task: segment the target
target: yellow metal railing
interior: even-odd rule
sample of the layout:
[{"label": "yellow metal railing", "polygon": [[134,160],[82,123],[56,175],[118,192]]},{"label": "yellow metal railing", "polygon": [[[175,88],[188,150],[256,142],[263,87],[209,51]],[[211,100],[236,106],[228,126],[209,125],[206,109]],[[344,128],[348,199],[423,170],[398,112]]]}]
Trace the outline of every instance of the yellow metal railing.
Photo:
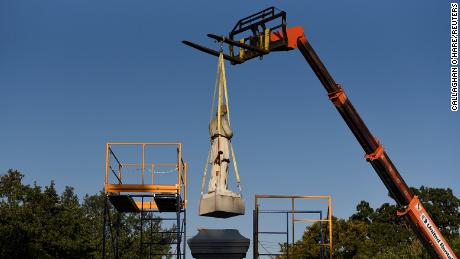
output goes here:
[{"label": "yellow metal railing", "polygon": [[[186,189],[187,181],[187,165],[182,158],[182,144],[174,142],[108,142],[106,145],[104,192],[107,194],[112,193],[152,193],[176,193],[179,195],[183,195],[183,208],[185,206],[187,195]],[[158,147],[159,146],[167,146],[176,147],[176,163],[162,163],[146,162],[146,149]],[[139,147],[141,150],[141,156],[138,162],[125,163],[122,157],[117,157],[112,148],[116,146],[130,146]],[[177,171],[177,181],[169,184],[157,184],[155,181],[155,169],[160,167],[165,167],[176,168],[172,171]],[[141,174],[139,183],[123,183],[123,175],[124,169],[132,167],[140,168]],[[147,167],[151,172],[151,178],[148,182],[145,178]],[[156,207],[153,201],[151,202],[144,202],[144,205],[150,208]],[[111,171],[116,178],[116,182],[111,182],[109,176]],[[110,161],[112,157],[116,161],[115,170]],[[136,203],[140,208],[141,206],[137,200]]]}]

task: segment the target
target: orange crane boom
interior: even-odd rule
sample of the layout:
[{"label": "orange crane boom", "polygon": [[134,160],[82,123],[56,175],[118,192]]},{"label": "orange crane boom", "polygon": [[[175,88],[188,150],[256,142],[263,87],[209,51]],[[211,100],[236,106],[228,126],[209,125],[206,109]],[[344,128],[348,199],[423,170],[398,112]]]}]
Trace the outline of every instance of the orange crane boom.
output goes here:
[{"label": "orange crane boom", "polygon": [[[212,34],[208,34],[209,37],[229,46],[229,54],[225,54],[224,58],[230,61],[234,65],[243,63],[248,60],[278,51],[287,51],[295,49],[299,50],[325,88],[328,96],[364,150],[366,159],[372,166],[389,191],[391,196],[403,209],[398,215],[405,216],[413,229],[431,255],[441,258],[458,259],[418,198],[411,191],[386,153],[382,144],[372,134],[350,101],[341,85],[336,83],[306,38],[302,27],[298,26],[286,28],[286,12],[270,7],[238,21],[227,37]],[[221,52],[187,41],[182,41],[185,44],[212,55],[218,56]],[[234,39],[238,36],[247,36],[244,38]],[[270,23],[273,27],[267,27]],[[239,48],[238,53],[235,48]]]}]

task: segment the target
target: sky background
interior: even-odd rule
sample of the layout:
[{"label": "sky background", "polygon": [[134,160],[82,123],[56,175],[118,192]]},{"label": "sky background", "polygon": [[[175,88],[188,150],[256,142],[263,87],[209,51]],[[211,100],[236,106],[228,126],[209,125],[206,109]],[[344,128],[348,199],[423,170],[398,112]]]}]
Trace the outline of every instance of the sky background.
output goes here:
[{"label": "sky background", "polygon": [[332,195],[334,216],[350,217],[359,201],[366,199],[374,207],[390,201],[384,185],[364,158],[363,151],[327,97],[325,90],[298,51],[275,53],[239,66],[226,64],[234,138],[246,205],[246,215],[226,220],[203,218],[196,215],[201,179],[209,145],[207,130],[217,59],[181,44],[184,39],[217,48],[217,44],[206,37],[206,33],[227,34],[238,20],[271,5],[286,11],[288,26],[303,25],[307,37],[336,81],[342,84],[354,105],[374,135],[379,138],[403,177],[410,186],[427,186],[453,189],[455,195],[460,197],[459,143],[460,114],[450,111],[449,1],[387,1],[383,2],[357,1],[318,2],[308,1],[259,1],[209,2],[88,0],[74,1],[0,1],[0,173],[14,167],[25,174],[25,182],[47,185],[54,179],[59,192],[67,185],[74,186],[79,196],[97,193],[103,186],[105,145],[106,141],[179,141],[183,143],[184,158],[189,164],[188,236],[193,236],[198,228],[238,228],[245,237],[252,237],[252,208],[255,194]]}]

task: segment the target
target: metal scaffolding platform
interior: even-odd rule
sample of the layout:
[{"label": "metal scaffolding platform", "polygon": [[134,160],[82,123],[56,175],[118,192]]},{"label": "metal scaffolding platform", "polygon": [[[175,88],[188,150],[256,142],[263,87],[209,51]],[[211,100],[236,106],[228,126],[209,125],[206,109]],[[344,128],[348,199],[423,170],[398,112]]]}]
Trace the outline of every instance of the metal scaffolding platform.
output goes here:
[{"label": "metal scaffolding platform", "polygon": [[133,198],[129,195],[108,195],[108,199],[118,212],[124,213],[127,212],[138,212],[140,211],[135,202]]},{"label": "metal scaffolding platform", "polygon": [[[104,186],[105,200],[103,231],[103,258],[113,257],[120,258],[119,241],[120,216],[124,213],[135,213],[139,218],[138,234],[139,238],[139,258],[158,258],[158,256],[185,258],[186,252],[186,205],[187,165],[182,158],[182,145],[177,143],[135,142],[137,143],[114,142],[106,144],[106,165]],[[153,163],[154,159],[158,159],[150,149],[160,148],[175,148],[175,163]],[[128,159],[137,159],[137,161],[126,163],[122,155],[115,155],[114,147],[121,148],[128,147],[132,148],[128,153]],[[159,184],[156,174],[169,174],[168,184]],[[109,202],[116,211],[116,219],[112,222],[109,206]],[[110,247],[113,251],[109,254],[107,242],[110,239],[112,245]],[[158,247],[167,247],[169,251],[158,252]],[[156,172],[155,168],[165,168],[170,170]],[[170,224],[169,228],[160,227],[160,223],[165,224]],[[149,172],[151,176],[146,179]],[[163,183],[166,179],[161,179]]]}]

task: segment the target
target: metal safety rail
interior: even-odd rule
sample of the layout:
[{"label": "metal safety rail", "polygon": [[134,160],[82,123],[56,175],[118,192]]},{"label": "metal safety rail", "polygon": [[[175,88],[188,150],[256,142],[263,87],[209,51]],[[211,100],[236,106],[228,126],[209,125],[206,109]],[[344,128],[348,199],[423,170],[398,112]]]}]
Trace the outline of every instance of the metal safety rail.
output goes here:
[{"label": "metal safety rail", "polygon": [[[156,258],[160,256],[174,256],[178,258],[185,258],[186,250],[185,240],[186,230],[187,176],[187,164],[182,159],[182,143],[168,142],[108,142],[106,146],[104,191],[105,195],[105,202],[103,236],[103,259],[107,254],[107,247],[106,243],[110,234],[115,258],[119,257],[118,238],[119,215],[114,225],[111,221],[109,209],[109,201],[118,213],[134,213],[139,214],[140,223],[139,232],[141,258]],[[155,152],[161,148],[174,148],[175,156],[157,157]],[[175,251],[162,254],[155,252],[156,246],[168,245]],[[169,222],[173,224],[168,230],[159,230],[155,227],[160,222],[167,224]],[[164,178],[161,182],[157,174],[168,174],[170,182],[164,183]],[[165,159],[169,163],[161,163]],[[120,153],[117,151],[125,151]]]},{"label": "metal safety rail", "polygon": [[[182,143],[142,142],[109,142],[106,146],[105,178],[104,187],[105,193],[129,193],[138,192],[161,193],[176,193],[184,195],[184,202],[186,199],[186,165],[182,158]],[[159,146],[166,146],[175,147],[177,151],[176,159],[176,163],[154,163],[151,157],[151,162],[147,162],[146,155],[146,150],[149,148],[161,147]],[[130,146],[139,147],[141,152],[141,156],[137,162],[133,163],[127,163],[116,156],[112,148],[116,146]],[[177,181],[170,184],[155,184],[155,169],[162,167],[175,167],[177,170]],[[139,183],[133,184],[129,184],[123,183],[123,176],[124,170],[131,167],[140,168],[141,173]],[[109,176],[110,173],[114,175],[117,182],[109,182]],[[146,181],[146,173],[151,172],[151,177],[150,181]],[[144,204],[144,207],[154,208],[155,204]],[[111,163],[112,157],[115,161]],[[142,204],[136,203],[138,206]]]},{"label": "metal safety rail", "polygon": [[[319,258],[326,258],[325,253],[325,247],[329,247],[328,258],[332,258],[332,203],[331,196],[296,196],[274,195],[255,195],[255,208],[253,212],[253,258],[256,259],[262,256],[283,256],[283,258],[298,258],[294,255],[289,253],[289,245],[293,246],[295,243],[295,222],[306,222],[313,223],[318,222],[320,226],[319,234],[320,240],[320,249]],[[263,252],[259,252],[259,235],[286,235],[286,245],[284,253],[272,253],[269,251]],[[284,214],[286,217],[286,231],[260,231],[259,226],[259,220],[260,214]],[[321,210],[295,210],[295,199],[327,199],[327,215],[325,219],[323,219],[323,214]],[[264,210],[260,209],[261,206],[260,199],[286,199],[291,200],[291,206],[290,210]],[[319,218],[297,218],[294,216],[303,214],[317,214]],[[323,234],[323,223],[327,223],[328,235],[327,243],[325,242]],[[291,244],[289,241],[289,234],[291,234]],[[291,233],[289,233],[289,225],[291,225]],[[291,220],[289,223],[289,216]]]}]

